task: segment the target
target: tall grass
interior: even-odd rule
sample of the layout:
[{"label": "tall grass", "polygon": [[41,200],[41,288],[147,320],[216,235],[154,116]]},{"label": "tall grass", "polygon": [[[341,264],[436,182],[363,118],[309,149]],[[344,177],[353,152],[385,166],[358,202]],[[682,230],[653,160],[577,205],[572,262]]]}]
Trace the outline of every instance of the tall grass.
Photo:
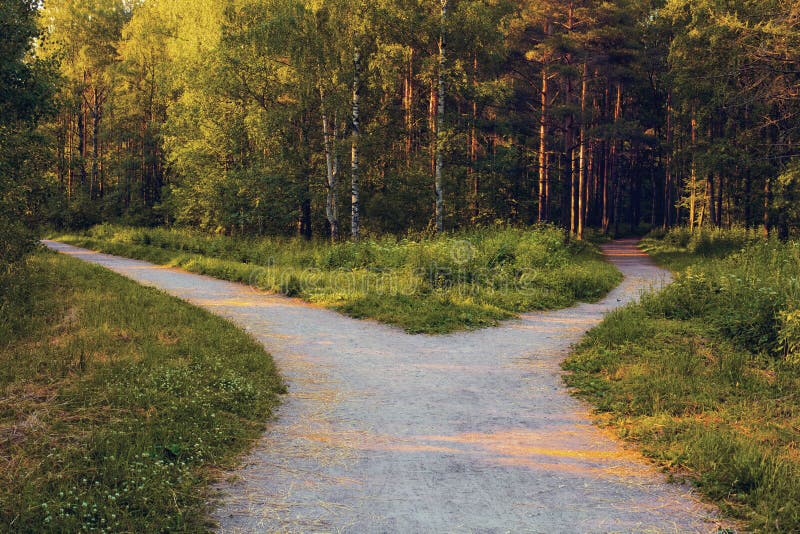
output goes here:
[{"label": "tall grass", "polygon": [[396,238],[391,236],[358,242],[331,243],[281,238],[234,238],[176,229],[148,229],[101,225],[81,235],[59,236],[63,241],[112,253],[175,266],[221,278],[251,284],[270,291],[283,293],[334,308],[356,317],[369,317],[400,326],[411,332],[439,333],[490,325],[523,311],[564,307],[580,300],[596,300],[616,285],[621,278],[619,272],[602,258],[594,246],[581,243],[563,244],[562,234],[557,228],[544,226],[531,230],[508,228],[481,229],[432,238]]},{"label": "tall grass", "polygon": [[261,432],[283,387],[272,361],[258,343],[226,321],[150,288],[146,288],[104,269],[64,256],[42,252],[34,255],[5,277],[6,287],[16,288],[0,296],[0,531],[19,532],[153,532],[206,530],[204,488],[214,467],[231,463]]},{"label": "tall grass", "polygon": [[705,232],[684,240],[685,228],[668,233],[661,242],[649,242],[649,249],[657,259],[666,254],[681,254],[690,264],[677,274],[675,282],[655,298],[645,299],[645,305],[650,312],[666,317],[684,319],[697,318],[707,321],[723,334],[743,348],[753,351],[793,357],[800,340],[797,336],[800,319],[797,312],[800,308],[800,241],[782,242],[775,239],[765,240],[748,231],[740,230]]},{"label": "tall grass", "polygon": [[709,232],[701,237],[679,228],[660,238],[651,237],[646,244],[656,259],[678,270],[673,284],[636,304],[613,313],[598,327],[590,332],[565,364],[568,383],[596,405],[604,420],[624,437],[638,442],[646,454],[690,477],[702,491],[719,502],[727,512],[746,520],[753,531],[792,532],[800,530],[800,455],[796,454],[800,437],[800,367],[800,322],[800,243],[765,240],[743,230]]},{"label": "tall grass", "polygon": [[642,242],[642,248],[650,253],[656,261],[673,270],[678,271],[705,259],[722,258],[762,240],[760,231],[753,229],[741,227],[734,227],[726,229],[701,227],[693,231],[686,227],[673,227],[666,231],[660,230],[653,231],[646,236]]}]

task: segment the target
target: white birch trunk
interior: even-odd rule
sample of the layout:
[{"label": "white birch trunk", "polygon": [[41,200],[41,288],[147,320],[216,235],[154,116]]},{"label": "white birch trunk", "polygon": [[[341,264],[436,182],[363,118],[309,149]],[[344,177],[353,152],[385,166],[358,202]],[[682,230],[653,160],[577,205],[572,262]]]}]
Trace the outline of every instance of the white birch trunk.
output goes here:
[{"label": "white birch trunk", "polygon": [[335,195],[337,183],[337,167],[334,162],[335,158],[333,144],[331,138],[330,125],[326,110],[324,99],[324,91],[320,87],[321,107],[324,149],[326,160],[326,216],[330,226],[331,236],[332,241],[336,241],[339,236],[339,225]]}]

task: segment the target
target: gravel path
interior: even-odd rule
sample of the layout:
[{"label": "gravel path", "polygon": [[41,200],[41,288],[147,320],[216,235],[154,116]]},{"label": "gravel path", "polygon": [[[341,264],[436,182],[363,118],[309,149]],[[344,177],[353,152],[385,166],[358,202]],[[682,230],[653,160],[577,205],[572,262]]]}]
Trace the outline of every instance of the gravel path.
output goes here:
[{"label": "gravel path", "polygon": [[603,301],[551,312],[525,314],[498,327],[441,336],[409,335],[391,326],[351,319],[325,309],[216,279],[47,241],[51,248],[109,268],[142,283],[155,286],[230,319],[253,334],[272,354],[291,388],[274,422],[232,479],[218,486],[225,494],[215,516],[222,532],[712,532],[716,530],[715,510],[699,502],[687,487],[671,484],[655,468],[592,424],[586,406],[569,396],[561,380],[559,364],[573,344],[609,310],[636,299],[644,289],[664,283],[670,275],[650,262],[632,240],[618,240],[603,249],[626,277]]}]

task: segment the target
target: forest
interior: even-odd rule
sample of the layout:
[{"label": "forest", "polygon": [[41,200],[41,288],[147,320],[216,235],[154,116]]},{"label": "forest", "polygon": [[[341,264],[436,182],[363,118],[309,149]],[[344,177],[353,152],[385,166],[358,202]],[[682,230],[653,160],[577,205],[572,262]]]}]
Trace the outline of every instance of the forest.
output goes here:
[{"label": "forest", "polygon": [[612,235],[674,225],[761,228],[785,237],[800,223],[796,200],[800,168],[800,6],[793,2],[700,0],[530,1],[508,0],[403,0],[368,2],[357,0],[201,0],[49,0],[40,7],[37,2],[12,2],[3,7],[4,77],[13,81],[3,95],[3,197],[20,199],[24,214],[5,206],[6,221],[37,220],[56,227],[81,229],[106,220],[142,226],[185,226],[227,235],[294,235],[340,239],[415,231],[439,232],[497,223],[520,225],[550,221],[580,240],[588,228]]},{"label": "forest", "polygon": [[3,0],[0,4],[0,532],[397,531],[635,531],[800,532],[800,2],[771,0]]}]

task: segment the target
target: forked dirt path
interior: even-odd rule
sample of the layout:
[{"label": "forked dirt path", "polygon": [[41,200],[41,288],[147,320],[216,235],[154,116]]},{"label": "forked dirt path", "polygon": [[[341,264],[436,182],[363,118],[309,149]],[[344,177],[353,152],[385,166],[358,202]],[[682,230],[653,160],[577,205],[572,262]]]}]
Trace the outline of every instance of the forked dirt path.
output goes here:
[{"label": "forked dirt path", "polygon": [[223,532],[715,532],[715,510],[699,502],[687,487],[671,484],[651,465],[594,426],[585,405],[569,396],[561,380],[559,363],[587,329],[599,323],[606,312],[637,298],[644,289],[662,284],[670,277],[637,249],[633,240],[620,240],[604,247],[604,251],[625,275],[624,282],[600,302],[557,311],[525,314],[498,327],[441,336],[409,335],[393,327],[347,318],[337,313],[233,283],[50,242],[50,248],[104,266],[140,282],[155,286],[234,321],[260,340],[273,355],[290,388],[274,422],[232,480],[218,486],[225,493],[215,515]]}]

